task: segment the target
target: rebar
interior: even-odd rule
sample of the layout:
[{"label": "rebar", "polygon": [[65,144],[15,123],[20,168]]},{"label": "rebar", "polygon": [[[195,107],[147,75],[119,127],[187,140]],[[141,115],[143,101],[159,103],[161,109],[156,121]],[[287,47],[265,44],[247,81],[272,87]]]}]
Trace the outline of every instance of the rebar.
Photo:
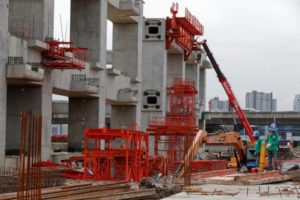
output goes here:
[{"label": "rebar", "polygon": [[34,116],[30,113],[31,114],[22,113],[21,124],[21,133],[20,152],[20,156],[18,174],[18,181],[17,200],[31,199],[29,200],[41,199],[41,168],[38,163],[41,162],[41,148],[42,120],[41,116]]}]

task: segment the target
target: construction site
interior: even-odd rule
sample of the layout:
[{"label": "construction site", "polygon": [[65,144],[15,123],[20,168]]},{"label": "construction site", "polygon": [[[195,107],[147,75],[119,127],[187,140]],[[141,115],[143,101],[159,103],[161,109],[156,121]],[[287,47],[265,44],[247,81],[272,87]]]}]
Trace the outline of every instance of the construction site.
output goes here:
[{"label": "construction site", "polygon": [[[279,124],[300,125],[300,116],[298,112],[287,115],[295,121],[278,117],[275,125],[273,118],[263,120],[271,136],[262,139],[237,100],[231,85],[222,70],[222,63],[218,63],[219,56],[213,54],[206,37],[205,26],[206,22],[198,20],[199,13],[192,13],[175,2],[169,6],[169,13],[164,13],[166,18],[144,18],[144,8],[148,3],[141,0],[70,0],[70,40],[59,40],[54,38],[54,0],[0,0],[0,200],[43,199],[68,199],[72,200],[111,199],[237,199],[300,199],[300,149],[290,141],[275,139],[271,134],[277,134]],[[217,82],[222,86],[234,113],[233,127],[241,127],[229,131],[211,130],[206,127],[208,118],[206,104],[207,70],[215,72]],[[107,50],[107,21],[112,22],[112,50]],[[67,97],[67,101],[53,100],[53,94]],[[62,134],[52,134],[57,128]],[[241,136],[241,128],[245,134]]]}]

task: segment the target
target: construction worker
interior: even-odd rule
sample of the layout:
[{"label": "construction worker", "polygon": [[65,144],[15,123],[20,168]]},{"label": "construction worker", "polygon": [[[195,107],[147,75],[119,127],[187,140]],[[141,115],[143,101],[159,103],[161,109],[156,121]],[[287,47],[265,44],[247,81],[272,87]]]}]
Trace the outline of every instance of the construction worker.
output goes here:
[{"label": "construction worker", "polygon": [[256,165],[259,166],[259,162],[261,149],[261,145],[263,140],[260,138],[260,134],[258,130],[255,130],[253,133],[254,138],[256,139],[254,147],[255,152],[254,153],[254,154],[256,158]]},{"label": "construction worker", "polygon": [[274,161],[275,169],[276,171],[278,168],[278,164],[277,155],[279,148],[278,149],[279,143],[279,138],[278,129],[275,123],[272,123],[269,127],[269,134],[266,140],[266,147],[268,151],[268,170],[273,170],[273,166],[272,161]]}]

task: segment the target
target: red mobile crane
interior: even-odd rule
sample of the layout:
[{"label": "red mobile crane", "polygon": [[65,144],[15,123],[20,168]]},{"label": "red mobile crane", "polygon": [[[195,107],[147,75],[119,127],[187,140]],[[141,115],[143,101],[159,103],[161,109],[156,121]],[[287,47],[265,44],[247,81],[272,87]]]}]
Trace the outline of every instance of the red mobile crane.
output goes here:
[{"label": "red mobile crane", "polygon": [[[190,161],[194,154],[202,143],[205,143],[209,145],[230,145],[234,146],[236,152],[235,154],[238,170],[242,167],[247,165],[247,155],[246,148],[243,144],[240,138],[239,133],[235,132],[224,133],[218,134],[208,135],[204,130],[200,130],[195,137],[193,142],[184,158],[185,167],[183,167],[183,163],[179,166],[176,172],[180,177],[184,175],[186,168],[190,167],[191,165]],[[228,97],[231,106],[233,107],[244,127],[249,137],[252,144],[255,140],[253,134],[253,130],[252,130],[248,121],[235,96],[228,81],[225,76],[222,72],[207,44],[207,40],[203,40],[205,41],[198,43],[202,45],[216,73],[218,78],[224,89]],[[240,167],[240,161],[243,164]]]},{"label": "red mobile crane", "polygon": [[225,76],[222,72],[207,44],[207,42],[205,39],[201,44],[203,47],[214,69],[217,74],[219,81],[222,85],[229,99],[230,105],[233,107],[245,129],[247,134],[252,142],[256,140],[255,139],[253,135],[253,131],[246,117],[237,100],[234,94],[228,81]]}]

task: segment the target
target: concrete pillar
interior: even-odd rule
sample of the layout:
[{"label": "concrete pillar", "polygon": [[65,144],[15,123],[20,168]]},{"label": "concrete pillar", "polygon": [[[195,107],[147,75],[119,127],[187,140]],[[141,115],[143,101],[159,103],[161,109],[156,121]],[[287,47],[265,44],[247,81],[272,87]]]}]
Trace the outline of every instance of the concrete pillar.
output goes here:
[{"label": "concrete pillar", "polygon": [[8,86],[7,95],[7,120],[6,127],[7,125],[6,148],[6,153],[9,155],[18,155],[19,153],[20,142],[21,122],[21,113],[24,112],[29,113],[30,111],[33,115],[37,115],[41,114],[41,102],[42,86]]},{"label": "concrete pillar", "polygon": [[41,105],[42,125],[42,160],[48,160],[50,159],[51,149],[51,145],[52,125],[52,100],[53,86],[52,82],[53,78],[53,71],[50,69],[45,68],[44,77],[44,79],[42,83],[41,94]]},{"label": "concrete pillar", "polygon": [[97,98],[69,98],[69,122],[68,133],[69,131],[68,138],[68,150],[71,152],[75,152],[82,151],[82,147],[84,136],[84,129],[87,128],[99,128],[99,116],[98,112],[99,108],[99,99]]},{"label": "concrete pillar", "polygon": [[2,0],[0,3],[0,57],[0,167],[4,167],[5,157],[5,152],[6,130],[6,105],[7,101],[6,97],[7,93],[6,70],[6,65],[8,57],[8,4],[8,0]]},{"label": "concrete pillar", "polygon": [[[97,97],[93,98],[87,98],[83,96],[79,98],[70,98],[69,105],[70,114],[69,129],[69,138],[68,143],[70,151],[79,151],[82,149],[81,144],[84,132],[83,133],[84,128],[97,128],[105,126],[105,121],[106,79],[106,57],[107,11],[107,0],[88,0],[88,4],[86,0],[71,0],[71,26],[70,35],[71,41],[75,43],[76,46],[83,47],[88,47],[88,55],[92,58],[87,61],[90,62],[90,69],[87,69],[87,77],[99,78],[99,92]],[[91,111],[87,113],[86,111]]]},{"label": "concrete pillar", "polygon": [[131,129],[133,123],[136,123],[136,119],[137,107],[135,106],[126,106],[118,105],[120,106],[112,105],[111,108],[112,108],[111,113],[111,128],[120,128]]},{"label": "concrete pillar", "polygon": [[200,66],[199,90],[199,97],[200,111],[200,115],[201,117],[199,121],[199,128],[201,129],[205,129],[205,116],[203,114],[206,110],[206,69],[201,67]]},{"label": "concrete pillar", "polygon": [[52,128],[51,130],[52,107],[52,73],[50,69],[46,69],[45,78],[42,86],[35,86],[31,85],[23,86],[16,86],[14,85],[8,86],[7,95],[7,107],[6,140],[6,153],[9,155],[18,155],[19,153],[20,142],[21,122],[21,112],[31,113],[30,112],[34,115],[42,115],[42,160],[46,160],[50,159],[51,147],[51,136]]},{"label": "concrete pillar", "polygon": [[[172,85],[173,83],[174,78],[184,78],[185,76],[185,66],[184,55],[179,53],[176,54],[172,53],[171,54],[169,53],[167,57],[167,85],[168,87]],[[170,110],[169,99],[169,95],[167,95],[167,103],[166,101],[167,107],[167,112],[171,111]]]},{"label": "concrete pillar", "polygon": [[43,41],[47,37],[53,37],[54,21],[54,0],[9,0],[9,29],[10,33],[19,37],[23,37],[27,38],[40,40]]},{"label": "concrete pillar", "polygon": [[141,42],[142,44],[142,23],[123,24],[119,24],[113,23],[113,40],[112,65],[114,68],[118,69],[133,80],[141,80],[141,65],[142,47]]},{"label": "concrete pillar", "polygon": [[[144,4],[140,3],[140,15],[135,17],[133,21],[126,23],[121,23],[115,22],[113,25],[113,36],[112,59],[112,64],[113,68],[120,70],[123,74],[130,77],[131,81],[131,89],[137,90],[140,95],[142,92],[142,88],[141,84],[142,80],[142,55],[143,21],[143,5]],[[125,127],[130,128],[132,123],[136,123],[140,129],[141,125],[141,100],[140,97],[135,105],[127,105],[126,108],[123,106],[112,106],[111,126],[115,128]],[[127,115],[123,115],[124,110],[127,110]],[[121,119],[121,115],[128,119]],[[133,116],[128,118],[129,115],[133,115]]]},{"label": "concrete pillar", "polygon": [[196,91],[197,89],[198,93],[196,94],[195,101],[195,109],[196,125],[199,125],[199,118],[201,118],[200,105],[199,96],[202,91],[199,91],[200,81],[200,64],[195,62],[188,62],[186,63],[185,72],[185,78],[186,78],[195,82]]},{"label": "concrete pillar", "polygon": [[144,26],[143,50],[142,63],[143,68],[142,79],[142,122],[141,126],[143,131],[147,129],[149,120],[154,117],[164,117],[166,113],[167,79],[167,52],[165,48],[165,19],[145,19]]},{"label": "concrete pillar", "polygon": [[184,78],[185,76],[185,66],[184,55],[182,54],[168,54],[167,61],[167,85],[171,85],[173,82],[174,78]]}]

